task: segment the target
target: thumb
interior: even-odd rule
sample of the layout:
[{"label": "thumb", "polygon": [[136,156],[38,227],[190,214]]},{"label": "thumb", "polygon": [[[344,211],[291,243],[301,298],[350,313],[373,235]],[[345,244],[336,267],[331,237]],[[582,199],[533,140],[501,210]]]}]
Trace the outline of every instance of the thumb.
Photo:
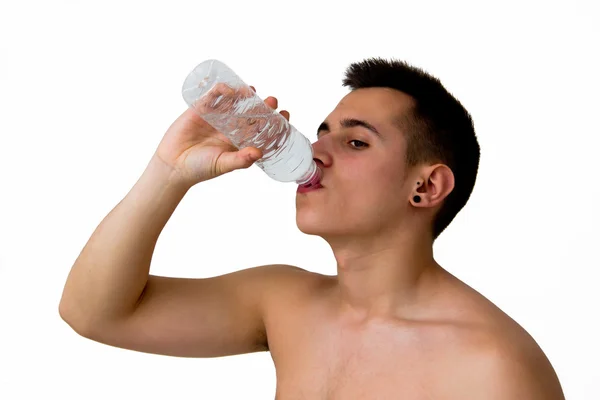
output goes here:
[{"label": "thumb", "polygon": [[262,153],[259,149],[252,147],[248,147],[232,152],[227,152],[222,154],[220,158],[221,168],[220,168],[224,173],[239,169],[245,169],[250,167],[256,161],[262,157]]}]

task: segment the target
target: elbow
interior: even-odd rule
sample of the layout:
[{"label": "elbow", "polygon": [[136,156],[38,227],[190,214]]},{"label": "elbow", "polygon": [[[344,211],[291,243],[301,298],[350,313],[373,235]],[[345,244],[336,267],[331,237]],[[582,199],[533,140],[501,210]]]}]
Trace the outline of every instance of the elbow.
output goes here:
[{"label": "elbow", "polygon": [[120,323],[113,319],[108,320],[91,311],[83,309],[70,302],[62,300],[59,305],[58,309],[60,317],[72,330],[80,336],[90,340],[105,344],[109,344],[121,325]]},{"label": "elbow", "polygon": [[59,303],[58,309],[60,318],[74,331],[81,336],[86,338],[90,338],[93,336],[93,332],[91,328],[91,324],[83,318],[81,316],[81,312],[75,310],[73,306],[63,299]]}]

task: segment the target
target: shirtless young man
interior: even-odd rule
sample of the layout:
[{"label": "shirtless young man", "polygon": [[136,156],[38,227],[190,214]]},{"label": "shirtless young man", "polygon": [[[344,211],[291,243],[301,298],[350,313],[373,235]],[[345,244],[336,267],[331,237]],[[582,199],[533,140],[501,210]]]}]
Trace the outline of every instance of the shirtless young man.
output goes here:
[{"label": "shirtless young man", "polygon": [[[124,198],[101,222],[73,265],[59,307],[61,317],[81,336],[109,345],[144,352],[183,357],[214,357],[270,350],[277,371],[277,400],[308,399],[312,400],[355,399],[559,400],[565,399],[554,369],[531,335],[479,293],[443,269],[433,258],[432,243],[468,201],[474,185],[479,161],[479,148],[470,115],[443,87],[439,81],[424,72],[399,61],[372,59],[350,65],[343,83],[351,89],[320,126],[318,140],[313,146],[315,160],[323,172],[322,189],[296,194],[297,224],[302,233],[321,236],[331,247],[337,262],[337,276],[325,276],[288,265],[264,265],[206,279],[182,279],[148,275],[154,247],[164,226],[188,190],[196,184],[251,165],[262,155],[256,147],[239,150],[189,109],[170,126],[143,174]],[[277,110],[277,100],[270,96],[264,102]]]}]

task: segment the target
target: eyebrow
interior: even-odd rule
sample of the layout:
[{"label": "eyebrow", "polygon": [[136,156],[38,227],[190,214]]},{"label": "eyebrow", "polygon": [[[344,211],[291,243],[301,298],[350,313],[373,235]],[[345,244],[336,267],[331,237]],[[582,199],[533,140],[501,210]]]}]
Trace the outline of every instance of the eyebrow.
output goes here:
[{"label": "eyebrow", "polygon": [[[344,128],[363,127],[367,129],[376,135],[380,139],[382,139],[382,136],[376,128],[372,125],[365,121],[352,118],[345,118],[340,121],[340,126]],[[321,131],[325,131],[329,132],[330,130],[329,124],[326,122],[322,122],[318,128],[317,133],[317,138]]]}]

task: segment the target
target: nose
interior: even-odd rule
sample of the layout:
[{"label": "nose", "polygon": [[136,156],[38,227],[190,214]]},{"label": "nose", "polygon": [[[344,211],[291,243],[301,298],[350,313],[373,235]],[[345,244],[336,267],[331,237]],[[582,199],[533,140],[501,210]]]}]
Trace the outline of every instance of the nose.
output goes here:
[{"label": "nose", "polygon": [[331,164],[331,157],[325,149],[322,142],[317,141],[312,144],[313,154],[313,159],[321,169],[327,167]]}]

